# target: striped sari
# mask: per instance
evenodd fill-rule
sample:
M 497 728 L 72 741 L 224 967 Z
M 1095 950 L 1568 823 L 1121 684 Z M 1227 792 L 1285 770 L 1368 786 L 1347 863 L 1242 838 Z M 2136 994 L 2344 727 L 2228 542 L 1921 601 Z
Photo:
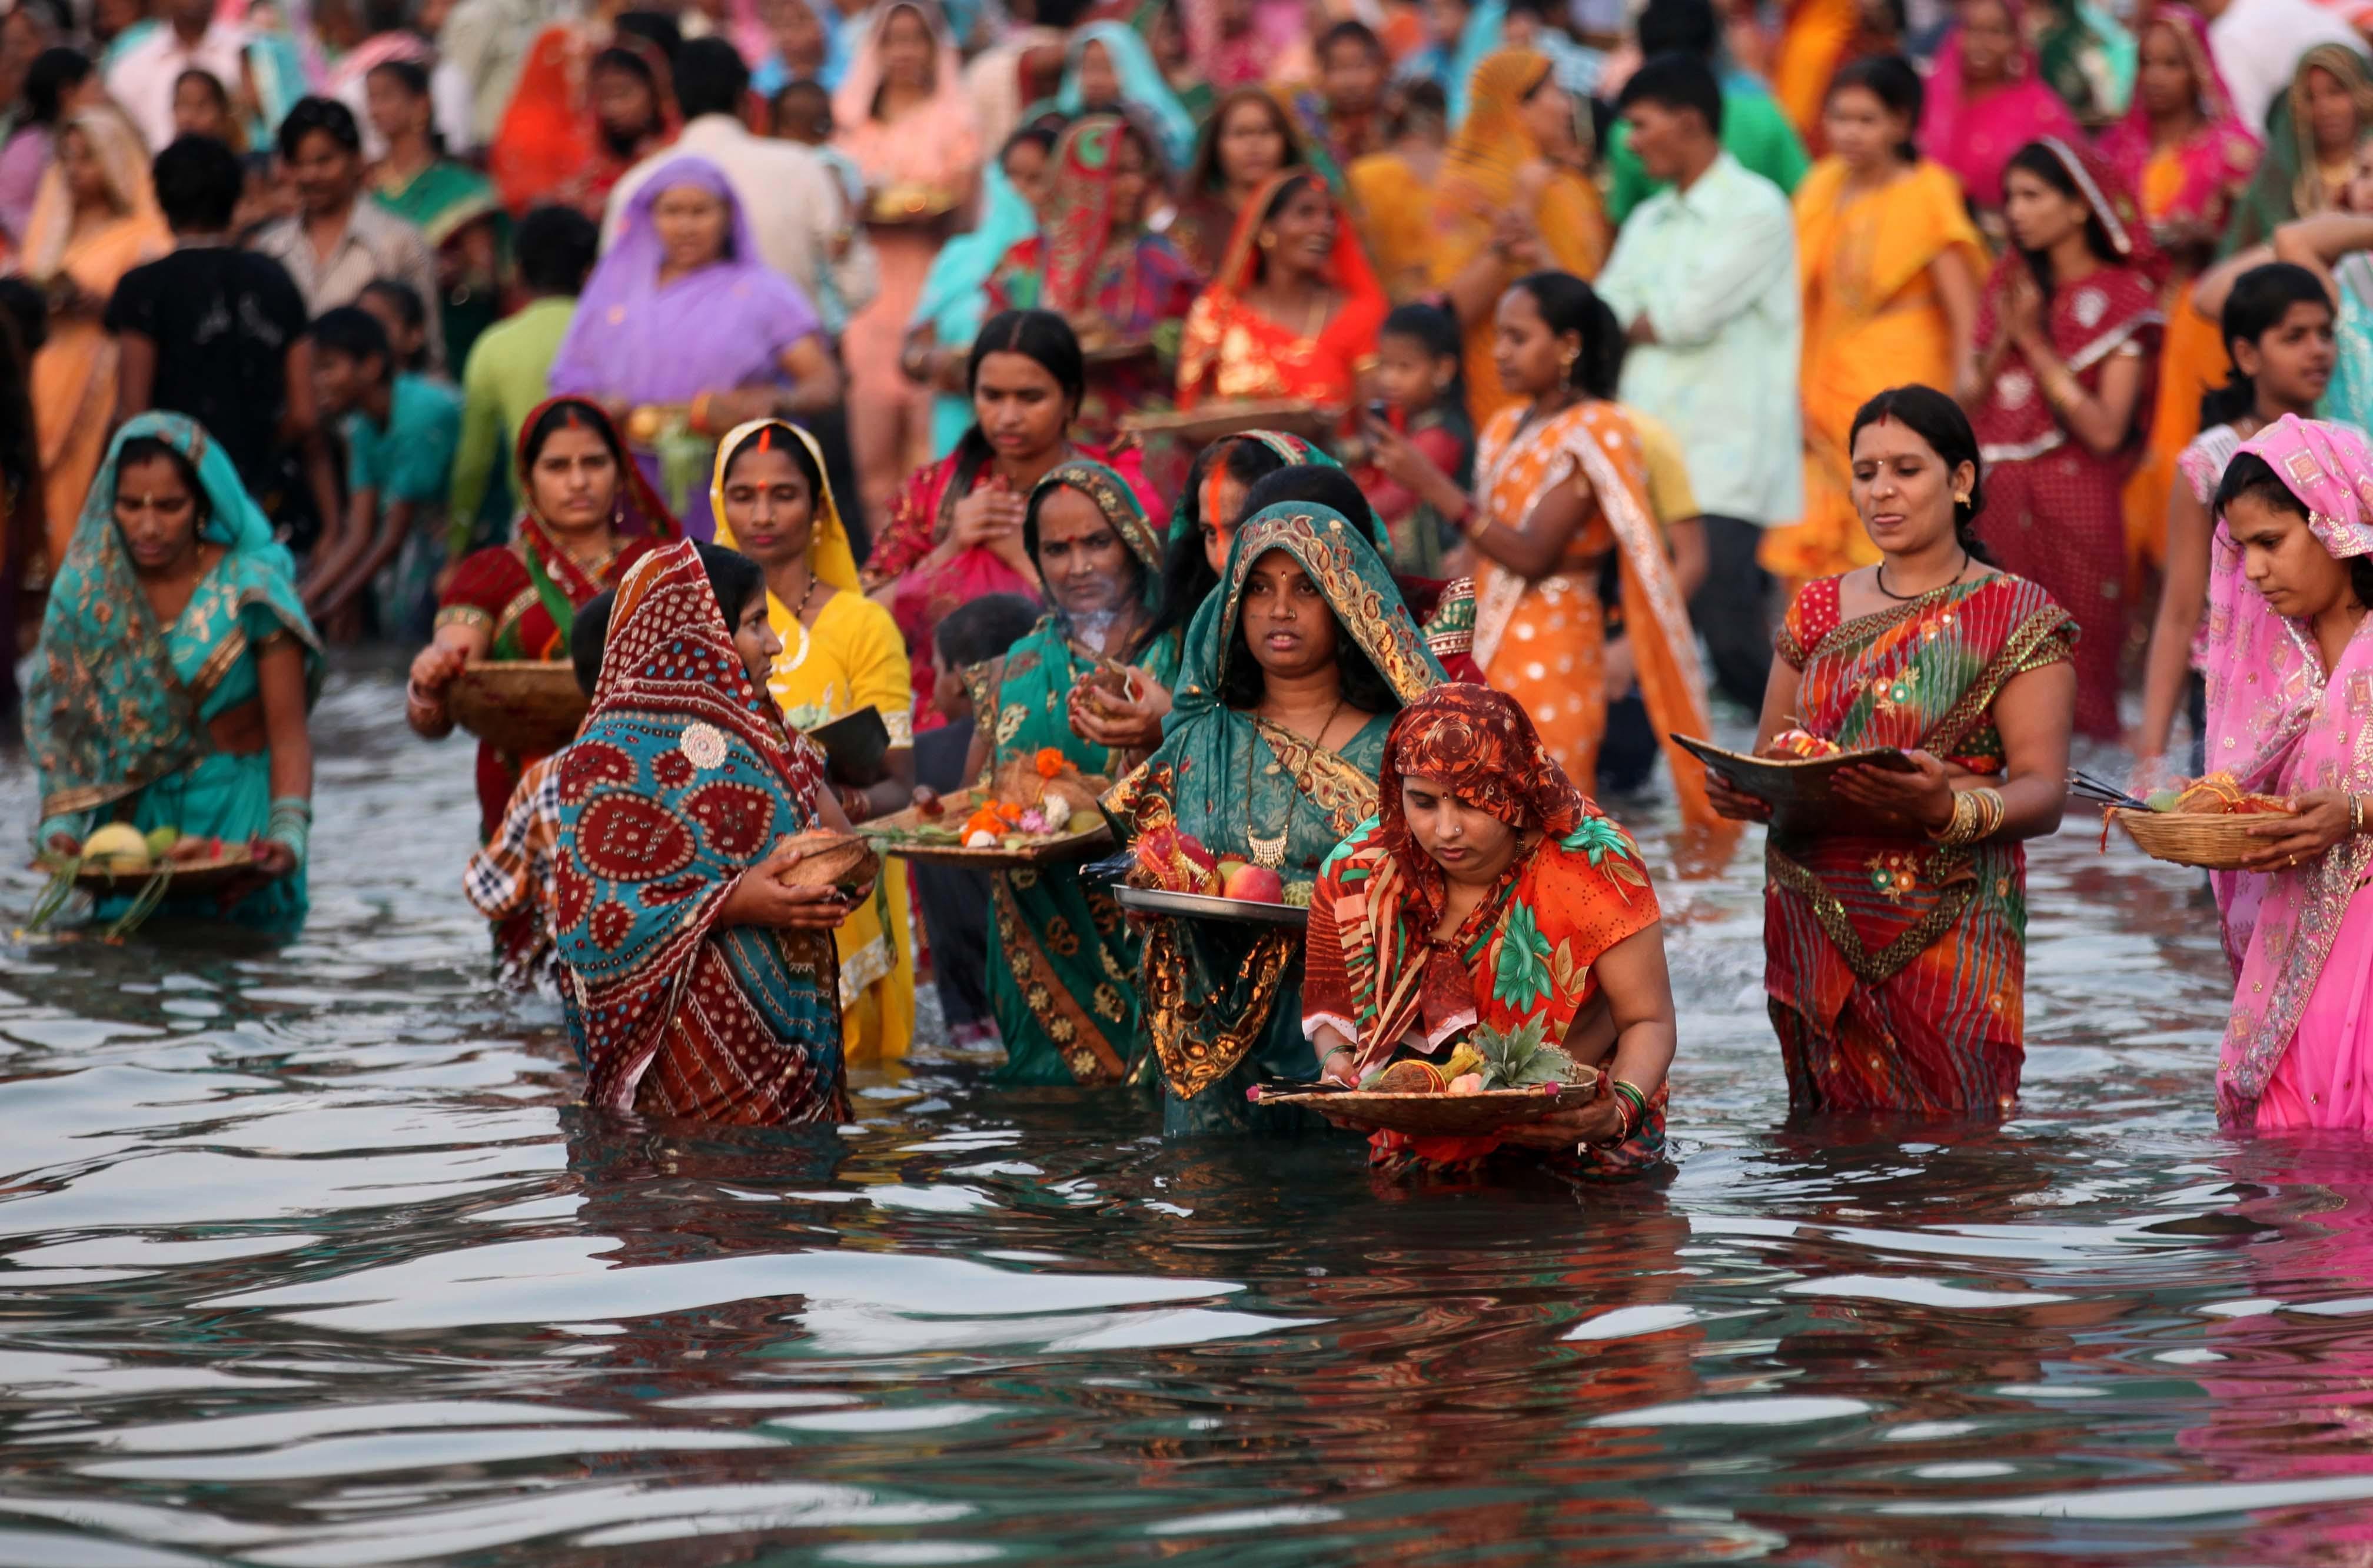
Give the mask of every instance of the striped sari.
M 1774 829 L 1767 846 L 1767 993 L 1796 1111 L 1951 1113 L 2005 1111 L 2016 1095 L 2023 1059 L 2024 849 L 2014 842 L 1943 848 L 1922 838 L 1850 833 L 1797 837 Z M 2015 675 L 2072 658 L 2075 621 L 2035 583 L 2003 574 L 1943 588 L 1874 614 L 1841 620 L 1839 579 L 1817 580 L 1795 598 L 1777 640 L 1779 655 L 1799 671 L 1802 727 L 1845 748 L 1916 746 L 1981 776 L 2001 773 L 2005 754 L 1991 717 L 1994 696 Z

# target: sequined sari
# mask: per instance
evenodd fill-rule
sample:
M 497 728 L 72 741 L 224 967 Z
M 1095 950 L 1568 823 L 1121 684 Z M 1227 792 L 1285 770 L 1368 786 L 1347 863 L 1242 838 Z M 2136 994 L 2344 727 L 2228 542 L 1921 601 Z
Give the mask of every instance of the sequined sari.
M 1197 617 L 1163 745 L 1105 797 L 1105 811 L 1131 838 L 1173 824 L 1217 855 L 1268 863 L 1290 881 L 1313 881 L 1328 852 L 1376 809 L 1376 778 L 1392 714 L 1376 714 L 1348 742 L 1331 750 L 1221 700 L 1222 665 L 1235 642 L 1245 582 L 1256 561 L 1275 549 L 1290 554 L 1325 597 L 1339 630 L 1359 644 L 1401 706 L 1441 682 L 1443 675 L 1368 537 L 1329 508 L 1299 502 L 1275 506 L 1246 521 L 1236 535 L 1211 609 Z M 1311 1062 L 1301 1031 L 1302 942 L 1290 929 L 1168 917 L 1150 920 L 1140 977 L 1147 1030 L 1165 1083 L 1165 1131 L 1175 1133 L 1244 1129 L 1268 1115 L 1246 1106 L 1242 1090 L 1258 1077 L 1307 1078 Z
M 2023 1056 L 2025 854 L 2016 842 L 1944 848 L 1920 838 L 1847 833 L 1795 836 L 1774 830 L 1767 844 L 1767 990 L 1796 1111 L 1999 1114 L 2015 1099 Z M 1777 641 L 1779 656 L 1799 671 L 1802 727 L 1843 747 L 1919 747 L 1980 775 L 2000 774 L 2006 759 L 1991 715 L 1995 695 L 2016 675 L 2071 658 L 2074 620 L 2037 585 L 2010 575 L 1996 575 L 1935 591 L 1877 614 L 1841 620 L 1839 579 L 1810 583 L 1792 604 Z

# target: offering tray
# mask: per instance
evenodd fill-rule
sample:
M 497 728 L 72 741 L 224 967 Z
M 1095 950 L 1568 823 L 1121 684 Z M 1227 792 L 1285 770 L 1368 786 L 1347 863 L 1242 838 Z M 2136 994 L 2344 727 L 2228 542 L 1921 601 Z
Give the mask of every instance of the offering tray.
M 1257 1085 L 1246 1094 L 1260 1106 L 1302 1106 L 1362 1127 L 1425 1136 L 1484 1136 L 1586 1104 L 1599 1094 L 1596 1071 L 1585 1068 L 1587 1081 L 1524 1088 L 1490 1090 L 1462 1095 L 1441 1093 L 1386 1093 L 1282 1084 Z
M 472 661 L 448 688 L 447 708 L 457 724 L 507 755 L 522 758 L 547 755 L 570 743 L 589 705 L 577 681 L 573 665 L 567 661 Z
M 990 797 L 986 790 L 973 790 L 942 798 L 942 815 L 926 818 L 914 807 L 858 825 L 858 830 L 882 855 L 984 871 L 1014 869 L 1077 859 L 1111 842 L 1110 826 L 1098 813 L 1076 813 L 1063 834 L 1030 837 L 1019 844 L 966 848 L 957 837 L 964 822 Z M 1086 781 L 1099 794 L 1110 786 L 1108 780 L 1092 778 Z
M 1115 888 L 1115 896 L 1124 907 L 1159 914 L 1292 927 L 1298 930 L 1305 928 L 1308 912 L 1306 907 L 1144 888 L 1123 884 Z

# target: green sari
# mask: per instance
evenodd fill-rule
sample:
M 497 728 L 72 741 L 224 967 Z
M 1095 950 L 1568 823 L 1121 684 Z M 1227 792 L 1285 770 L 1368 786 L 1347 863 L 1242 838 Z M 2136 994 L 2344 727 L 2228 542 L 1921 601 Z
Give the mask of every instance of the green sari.
M 508 252 L 509 225 L 491 181 L 466 164 L 442 158 L 403 184 L 374 182 L 370 192 L 378 205 L 418 228 L 433 252 L 442 252 L 470 224 L 487 217 L 495 223 L 498 256 Z M 451 373 L 458 381 L 477 337 L 501 315 L 499 279 L 462 276 L 445 287 L 443 298 L 437 302 Z M 450 271 L 440 262 L 440 275 Z
M 229 458 L 195 422 L 176 414 L 147 413 L 128 421 L 117 433 L 90 488 L 48 603 L 25 709 L 27 740 L 40 776 L 42 847 L 58 832 L 82 838 L 104 822 L 126 821 L 145 833 L 160 825 L 242 844 L 266 835 L 272 805 L 270 750 L 241 755 L 214 750 L 209 731 L 215 719 L 259 697 L 256 651 L 279 637 L 293 637 L 304 650 L 309 702 L 319 690 L 321 647 L 295 590 L 293 562 L 242 486 Z M 159 439 L 191 461 L 206 505 L 201 537 L 226 549 L 171 626 L 157 628 L 112 515 L 119 456 L 125 442 L 139 436 Z M 164 901 L 158 913 L 216 919 L 279 934 L 294 933 L 307 914 L 306 867 L 301 863 L 225 910 L 213 895 Z M 101 900 L 94 918 L 111 921 L 132 902 L 131 893 Z
M 1105 810 L 1132 837 L 1174 824 L 1219 857 L 1268 860 L 1292 881 L 1312 882 L 1328 853 L 1377 809 L 1376 778 L 1397 708 L 1446 678 L 1404 605 L 1385 562 L 1364 533 L 1326 507 L 1291 501 L 1262 510 L 1238 530 L 1219 588 L 1196 618 L 1163 745 L 1105 797 Z M 1165 1134 L 1298 1129 L 1301 1119 L 1253 1107 L 1243 1091 L 1264 1078 L 1307 1079 L 1315 1065 L 1302 1030 L 1303 943 L 1295 929 L 1182 918 L 1150 921 L 1140 975 L 1148 1035 L 1163 1076 Z M 1360 646 L 1397 699 L 1338 750 L 1327 749 L 1221 700 L 1222 664 L 1236 643 L 1245 583 L 1255 562 L 1274 549 L 1292 556 L 1327 600 L 1339 629 Z
M 1108 892 L 1084 887 L 1074 864 L 999 872 L 992 881 L 999 952 L 989 965 L 989 1000 L 1009 1056 L 998 1081 L 1019 1085 L 1105 1084 L 1122 1082 L 1140 1018 L 1135 972 L 1140 946 Z M 1081 740 L 1068 722 L 1068 695 L 1098 663 L 1098 655 L 1080 642 L 1064 614 L 1048 614 L 973 685 L 980 728 L 994 738 L 991 769 L 1049 747 L 1058 751 L 1084 774 L 1112 777 L 1120 759 L 1110 750 Z M 1120 475 L 1098 462 L 1077 460 L 1058 465 L 1039 482 L 1033 501 L 1053 487 L 1075 488 L 1096 504 L 1142 567 L 1142 602 L 1148 621 L 1159 606 L 1162 544 Z M 1175 680 L 1180 639 L 1172 634 L 1129 658 L 1167 686 Z M 1025 524 L 1025 548 L 1036 556 L 1036 504 Z

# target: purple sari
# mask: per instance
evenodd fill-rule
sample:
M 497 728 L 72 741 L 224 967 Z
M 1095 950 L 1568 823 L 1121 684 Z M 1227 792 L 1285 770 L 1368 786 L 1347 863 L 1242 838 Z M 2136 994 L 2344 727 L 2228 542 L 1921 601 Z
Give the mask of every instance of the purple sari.
M 617 239 L 590 276 L 550 374 L 551 392 L 681 411 L 701 395 L 780 380 L 781 353 L 821 329 L 818 314 L 798 287 L 763 264 L 746 216 L 721 169 L 703 158 L 672 158 L 644 182 L 630 204 Z M 659 279 L 663 252 L 651 213 L 662 193 L 685 186 L 704 191 L 725 202 L 731 228 L 725 253 L 718 262 L 663 284 Z M 696 434 L 686 438 L 661 436 L 667 471 L 691 475 L 699 482 L 670 487 L 664 481 L 662 452 L 636 442 L 637 462 L 694 537 L 707 542 L 715 533 L 706 486 L 713 439 Z

